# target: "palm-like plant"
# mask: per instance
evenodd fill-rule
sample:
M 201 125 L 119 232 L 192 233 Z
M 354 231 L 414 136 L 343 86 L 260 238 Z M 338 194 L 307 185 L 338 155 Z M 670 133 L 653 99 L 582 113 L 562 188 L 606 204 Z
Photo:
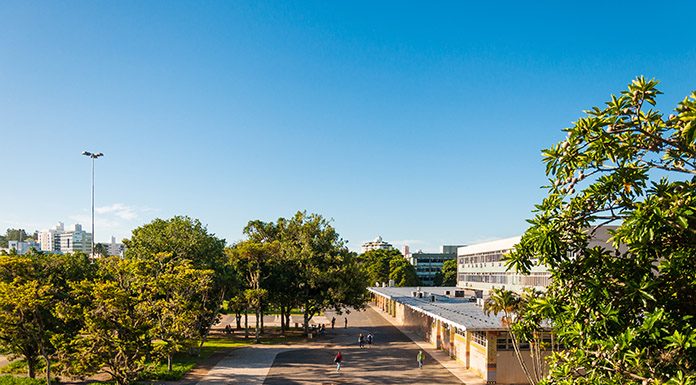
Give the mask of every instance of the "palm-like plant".
M 512 330 L 511 327 L 519 318 L 529 300 L 531 294 L 526 292 L 523 296 L 508 290 L 500 289 L 492 289 L 488 298 L 484 301 L 483 310 L 486 315 L 494 314 L 497 315 L 502 313 L 502 323 L 511 337 L 515 354 L 522 369 L 531 385 L 538 383 L 540 379 L 535 369 L 534 377 L 523 358 L 520 350 L 518 338 Z

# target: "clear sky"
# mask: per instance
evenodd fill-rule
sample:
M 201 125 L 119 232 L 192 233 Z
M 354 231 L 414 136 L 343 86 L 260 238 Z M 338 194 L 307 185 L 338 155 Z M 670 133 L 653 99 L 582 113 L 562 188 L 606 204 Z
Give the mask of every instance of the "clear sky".
M 662 80 L 661 107 L 669 109 L 696 87 L 695 2 L 515 2 L 368 2 L 116 1 L 4 1 L 0 2 L 0 187 L 0 231 L 7 227 L 46 228 L 57 222 L 90 224 L 90 161 L 79 154 L 84 150 L 106 153 L 96 164 L 97 241 L 130 236 L 130 230 L 157 217 L 165 218 L 179 214 L 199 218 L 212 232 L 232 242 L 241 238 L 241 229 L 249 219 L 273 220 L 305 209 L 328 217 L 353 249 L 379 235 L 399 246 L 407 241 L 413 249 L 436 250 L 440 244 L 468 243 L 521 234 L 534 206 L 542 197 L 545 178 L 539 150 L 564 137 L 560 130 L 579 117 L 582 110 L 601 103 L 639 74 Z

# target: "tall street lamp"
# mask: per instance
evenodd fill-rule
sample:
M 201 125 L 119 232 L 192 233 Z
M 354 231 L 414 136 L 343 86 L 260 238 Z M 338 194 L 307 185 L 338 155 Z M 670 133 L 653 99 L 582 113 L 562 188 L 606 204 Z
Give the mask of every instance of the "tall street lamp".
M 92 158 L 92 184 L 91 207 L 91 214 L 92 218 L 91 222 L 92 238 L 91 252 L 92 258 L 94 258 L 95 252 L 95 245 L 94 222 L 94 164 L 96 159 L 105 155 L 101 152 L 93 153 L 86 151 L 82 151 L 82 155 Z

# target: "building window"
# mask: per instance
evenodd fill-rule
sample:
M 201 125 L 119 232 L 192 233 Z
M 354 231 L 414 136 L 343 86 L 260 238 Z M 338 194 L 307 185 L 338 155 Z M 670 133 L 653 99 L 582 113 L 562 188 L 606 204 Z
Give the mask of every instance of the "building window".
M 486 347 L 487 343 L 486 332 L 475 331 L 473 332 L 472 333 L 472 341 L 482 346 Z

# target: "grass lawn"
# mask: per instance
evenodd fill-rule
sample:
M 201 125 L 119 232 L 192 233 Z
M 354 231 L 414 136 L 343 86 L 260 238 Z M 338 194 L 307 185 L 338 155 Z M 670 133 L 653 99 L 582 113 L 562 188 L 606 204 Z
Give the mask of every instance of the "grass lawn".
M 216 335 L 209 337 L 202 348 L 199 356 L 191 354 L 183 353 L 175 355 L 172 366 L 172 371 L 167 371 L 167 364 L 166 359 L 153 366 L 141 374 L 138 380 L 147 381 L 176 381 L 181 379 L 190 371 L 198 365 L 207 361 L 216 353 L 223 353 L 228 350 L 253 344 L 253 330 L 250 330 L 250 337 L 246 339 L 240 334 L 229 336 L 224 336 Z M 266 328 L 267 332 L 261 337 L 261 344 L 267 344 L 271 345 L 287 343 L 303 339 L 302 331 L 289 332 L 285 338 L 278 335 L 279 331 L 274 328 Z
M 45 385 L 47 381 L 40 379 L 33 379 L 26 377 L 18 377 L 10 375 L 2 375 L 0 378 L 0 385 Z
M 176 381 L 181 379 L 189 372 L 199 365 L 206 363 L 214 364 L 212 356 L 218 353 L 225 353 L 232 349 L 250 345 L 254 343 L 253 334 L 252 328 L 248 339 L 244 338 L 243 332 L 230 335 L 211 335 L 202 348 L 199 355 L 182 352 L 174 356 L 172 367 L 172 371 L 167 371 L 167 359 L 154 363 L 138 377 L 138 381 Z M 27 363 L 23 360 L 16 360 L 1 368 L 0 373 L 6 373 L 11 375 L 0 376 L 0 385 L 45 385 L 45 381 L 24 377 L 27 373 Z M 266 332 L 261 339 L 261 344 L 281 344 L 304 339 L 301 330 L 288 331 L 285 337 L 280 337 L 278 328 L 266 328 Z M 38 376 L 42 376 L 43 366 L 43 361 L 39 361 L 36 370 Z

